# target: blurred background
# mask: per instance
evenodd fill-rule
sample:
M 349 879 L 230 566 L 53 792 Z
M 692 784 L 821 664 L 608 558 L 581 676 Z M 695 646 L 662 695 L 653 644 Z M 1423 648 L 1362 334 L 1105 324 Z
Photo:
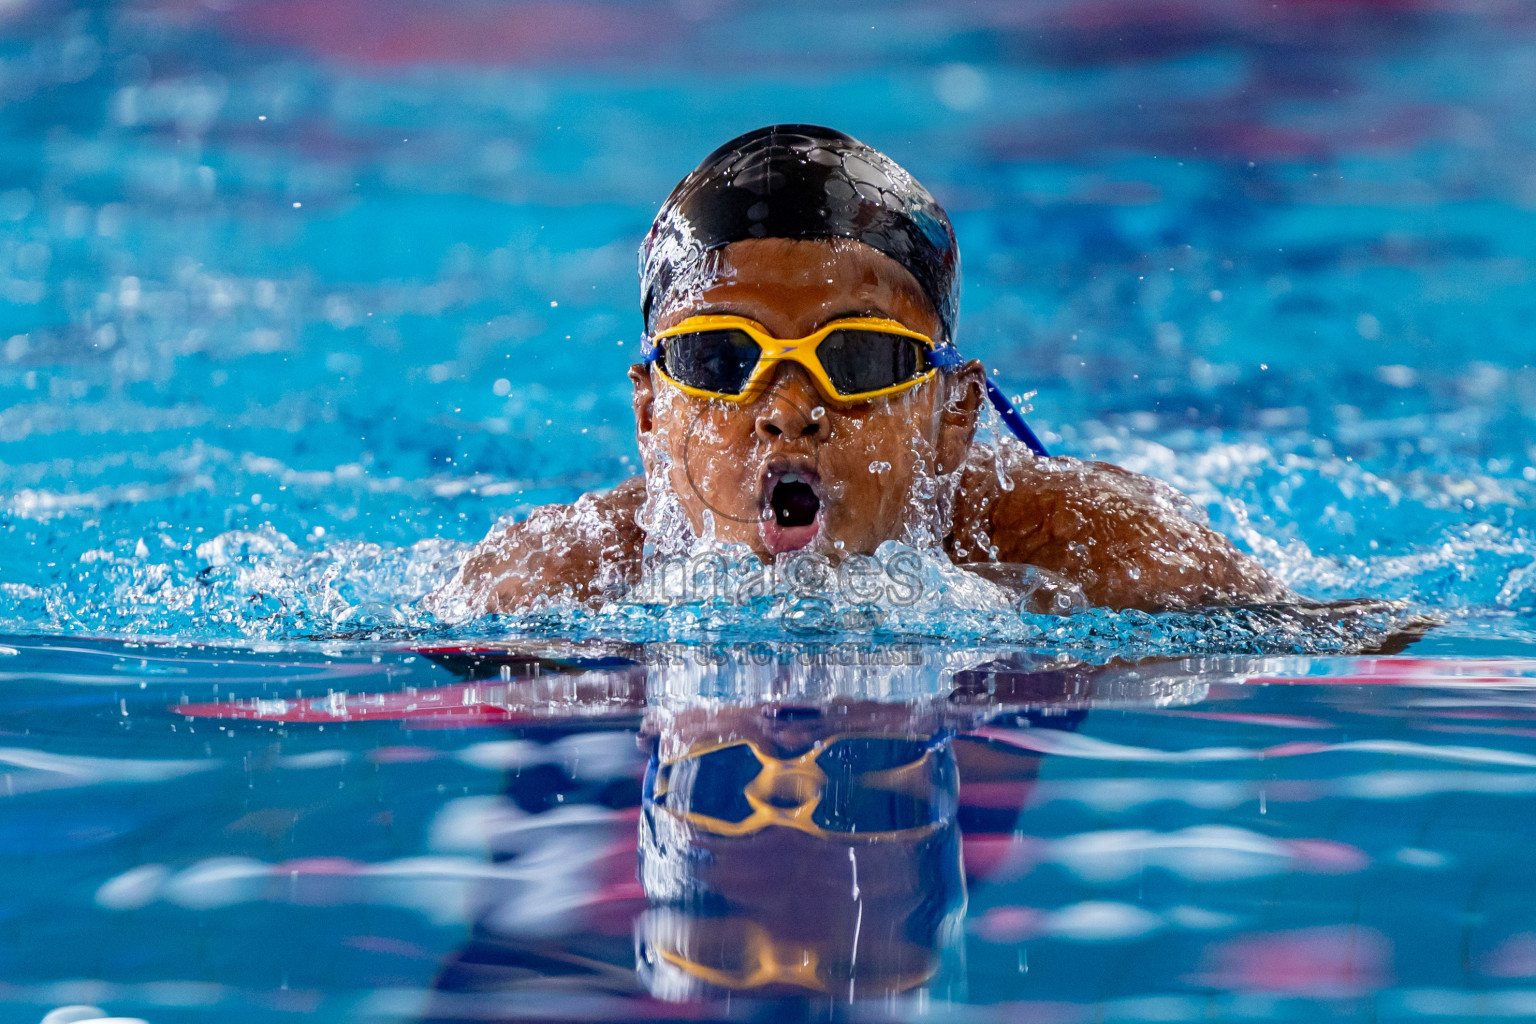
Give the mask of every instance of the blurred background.
M 1149 471 L 1190 491 L 1222 527 L 1308 596 L 1395 595 L 1455 615 L 1463 650 L 1526 644 L 1536 584 L 1531 547 L 1535 471 L 1536 9 L 1515 0 L 1056 0 L 809 3 L 736 0 L 325 0 L 135 0 L 119 3 L 0 0 L 0 625 L 15 631 L 278 637 L 349 624 L 410 625 L 414 603 L 497 518 L 614 483 L 637 470 L 624 367 L 638 354 L 636 246 L 670 187 L 721 141 L 766 122 L 825 122 L 884 150 L 919 177 L 953 214 L 964 254 L 961 348 L 991 365 L 1054 450 Z

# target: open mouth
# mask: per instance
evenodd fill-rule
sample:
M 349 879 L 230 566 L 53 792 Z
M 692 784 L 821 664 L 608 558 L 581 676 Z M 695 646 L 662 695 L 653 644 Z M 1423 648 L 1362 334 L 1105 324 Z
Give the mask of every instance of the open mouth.
M 770 469 L 764 480 L 764 516 L 762 532 L 766 545 L 772 553 L 795 550 L 808 545 L 819 531 L 819 517 L 822 507 L 819 478 L 814 471 L 781 465 Z
M 780 480 L 773 489 L 769 502 L 776 524 L 782 527 L 799 527 L 811 525 L 820 509 L 820 500 L 809 482 L 791 474 Z

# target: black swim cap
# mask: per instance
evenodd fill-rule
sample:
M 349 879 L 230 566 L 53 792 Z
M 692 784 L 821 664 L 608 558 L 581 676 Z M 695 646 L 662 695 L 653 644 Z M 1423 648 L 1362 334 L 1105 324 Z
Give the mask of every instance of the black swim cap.
M 959 253 L 950 219 L 931 194 L 888 156 L 840 132 L 816 125 L 773 125 L 740 135 L 712 153 L 673 190 L 658 214 L 640 250 L 642 310 L 648 332 L 661 299 L 674 289 L 702 286 L 707 269 L 706 254 L 747 238 L 825 239 L 844 238 L 862 242 L 894 259 L 913 275 L 936 309 L 947 341 L 952 339 L 958 307 Z

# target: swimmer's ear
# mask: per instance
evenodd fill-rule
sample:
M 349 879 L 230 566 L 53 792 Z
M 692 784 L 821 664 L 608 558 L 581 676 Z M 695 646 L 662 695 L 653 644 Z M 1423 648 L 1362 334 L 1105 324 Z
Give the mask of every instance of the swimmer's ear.
M 654 387 L 648 364 L 636 363 L 629 367 L 628 374 L 634 388 L 633 399 L 633 409 L 636 423 L 637 439 L 642 440 L 653 431 L 653 408 L 655 396 Z
M 984 367 L 980 361 L 972 360 L 947 377 L 948 391 L 940 418 L 939 435 L 937 439 L 938 470 L 942 474 L 953 472 L 965 463 L 977 426 L 986 391 Z

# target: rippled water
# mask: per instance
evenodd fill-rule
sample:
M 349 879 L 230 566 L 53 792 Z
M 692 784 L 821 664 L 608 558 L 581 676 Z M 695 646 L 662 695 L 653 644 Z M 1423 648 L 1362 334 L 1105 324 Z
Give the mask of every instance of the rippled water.
M 899 666 L 806 647 L 700 659 L 697 648 L 521 648 L 451 653 L 337 644 L 247 652 L 147 644 L 54 640 L 17 643 L 4 651 L 6 804 L 0 851 L 7 878 L 3 1019 L 36 1020 L 53 1007 L 87 1004 L 153 1021 L 280 1020 L 304 1013 L 351 1020 L 626 1019 L 1287 1020 L 1523 1019 L 1536 1011 L 1532 888 L 1525 865 L 1536 773 L 1530 660 L 1232 657 L 1074 669 L 984 648 L 904 647 Z M 672 869 L 725 892 L 702 913 L 635 866 L 646 844 L 639 803 L 646 746 L 704 734 L 740 735 L 762 708 L 825 709 L 828 732 L 879 719 L 886 734 L 949 735 L 961 761 L 952 864 L 901 840 L 817 840 L 786 849 L 769 828 Z M 744 956 L 698 954 L 701 929 L 746 918 L 821 967 L 815 981 L 772 1000 L 751 987 L 703 992 L 659 953 L 694 950 L 702 962 L 740 966 Z M 925 873 L 915 891 L 889 881 L 914 864 Z M 731 860 L 748 865 L 745 879 L 710 876 Z M 898 960 L 924 984 L 890 982 Z M 900 956 L 880 940 L 887 933 L 911 940 Z M 942 910 L 948 929 L 921 925 Z
M 795 1012 L 864 1018 L 1111 1020 L 1536 1017 L 1536 938 L 1521 857 L 1536 755 L 1526 719 L 1536 621 L 1536 372 L 1531 361 L 1536 35 L 1524 5 L 1083 2 L 906 4 L 237 2 L 17 3 L 0 4 L 0 631 L 3 781 L 0 1018 L 27 1022 L 72 1003 L 150 1019 L 662 1018 L 784 1016 L 790 1008 L 694 993 L 655 956 L 705 927 L 636 882 L 642 716 L 707 695 L 715 708 L 871 702 L 909 733 L 1003 750 L 1001 775 L 956 795 L 966 900 L 936 882 L 915 948 L 933 953 L 934 974 L 897 994 L 795 1003 Z M 645 603 L 446 626 L 419 605 L 497 519 L 620 481 L 637 469 L 624 368 L 637 352 L 636 244 L 671 185 L 725 137 L 776 119 L 828 122 L 889 151 L 937 194 L 954 216 L 966 266 L 959 346 L 985 360 L 1055 452 L 1110 460 L 1171 482 L 1302 596 L 1395 598 L 1402 606 L 1323 624 L 1248 610 L 1211 615 L 1025 615 L 974 581 L 929 565 L 928 605 L 861 630 L 788 628 L 778 611 Z M 427 653 L 512 636 L 520 655 Z M 758 856 L 811 878 L 819 853 Z M 1442 624 L 1400 652 L 1426 618 Z

